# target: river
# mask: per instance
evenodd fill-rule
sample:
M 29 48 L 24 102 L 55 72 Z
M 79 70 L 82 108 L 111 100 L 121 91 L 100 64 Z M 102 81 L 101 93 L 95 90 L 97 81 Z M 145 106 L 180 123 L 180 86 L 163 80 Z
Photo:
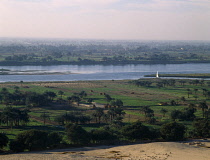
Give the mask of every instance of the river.
M 66 74 L 56 75 L 51 74 L 45 75 L 0 75 L 0 82 L 8 82 L 29 81 L 27 82 L 34 81 L 69 81 L 92 80 L 114 80 L 135 79 L 144 78 L 144 75 L 157 73 L 158 70 L 159 74 L 172 73 L 210 73 L 210 63 L 187 63 L 185 64 L 157 64 L 151 65 L 147 64 L 117 65 L 62 65 L 40 66 L 0 66 L 0 68 L 19 71 L 32 71 L 36 73 L 49 72 L 47 73 L 62 72 Z M 67 74 L 67 72 L 71 72 L 71 74 Z

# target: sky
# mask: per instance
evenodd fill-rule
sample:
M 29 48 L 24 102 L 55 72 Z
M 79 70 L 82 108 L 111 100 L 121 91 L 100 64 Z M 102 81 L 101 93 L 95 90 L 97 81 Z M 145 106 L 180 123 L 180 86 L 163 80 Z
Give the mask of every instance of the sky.
M 210 40 L 210 0 L 0 0 L 0 37 L 20 37 L 43 38 L 55 38 L 88 39 L 97 39 L 142 40 Z

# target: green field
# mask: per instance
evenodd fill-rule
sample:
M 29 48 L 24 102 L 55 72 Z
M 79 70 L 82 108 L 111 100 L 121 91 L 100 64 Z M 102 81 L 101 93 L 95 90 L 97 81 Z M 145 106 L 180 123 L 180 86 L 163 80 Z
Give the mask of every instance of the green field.
M 195 104 L 196 110 L 195 114 L 197 118 L 202 118 L 202 109 L 198 107 L 200 102 L 206 101 L 207 105 L 210 105 L 209 95 L 204 93 L 204 88 L 206 93 L 210 88 L 207 81 L 200 83 L 192 83 L 192 80 L 186 80 L 184 84 L 177 79 L 173 85 L 157 86 L 158 83 L 162 83 L 162 79 L 145 79 L 143 80 L 137 80 L 141 82 L 146 81 L 150 81 L 152 85 L 146 86 L 141 86 L 135 85 L 134 81 L 124 80 L 115 81 L 111 80 L 103 81 L 89 81 L 67 82 L 39 82 L 7 83 L 1 83 L 0 85 L 1 89 L 5 88 L 12 93 L 15 91 L 15 86 L 19 87 L 20 92 L 35 92 L 42 94 L 47 91 L 55 92 L 57 95 L 50 104 L 42 106 L 30 107 L 29 109 L 30 121 L 24 126 L 14 126 L 12 127 L 2 123 L 0 127 L 1 132 L 4 132 L 10 139 L 14 139 L 17 134 L 23 131 L 31 129 L 35 129 L 51 131 L 57 131 L 64 134 L 64 128 L 59 126 L 59 124 L 55 121 L 55 117 L 63 114 L 73 113 L 77 114 L 77 112 L 86 115 L 91 116 L 95 109 L 94 110 L 93 104 L 97 107 L 103 108 L 108 103 L 105 98 L 104 94 L 110 95 L 112 99 L 116 100 L 119 99 L 123 102 L 123 109 L 126 114 L 123 117 L 122 122 L 126 124 L 140 120 L 146 125 L 151 127 L 158 128 L 163 124 L 172 120 L 170 115 L 173 110 L 183 110 L 189 106 L 189 104 Z M 147 123 L 146 118 L 142 110 L 143 106 L 149 106 L 154 112 L 154 117 L 157 121 L 153 124 Z M 69 104 L 67 98 L 84 90 L 88 96 L 83 97 L 78 106 L 74 103 Z M 81 124 L 87 130 L 95 129 L 107 123 L 103 120 L 100 125 L 93 120 L 91 120 L 89 124 Z M 184 124 L 188 127 L 188 131 L 192 129 L 192 121 L 184 121 L 177 119 L 177 121 Z M 49 119 L 47 119 L 44 126 L 44 120 L 40 117 L 44 113 L 49 114 Z M 27 107 L 24 105 L 15 105 L 9 104 L 13 107 L 23 109 Z M 3 111 L 6 106 L 3 101 L 0 105 L 0 111 Z M 87 99 L 92 98 L 93 102 L 88 104 Z M 167 110 L 164 116 L 161 110 L 163 109 Z M 59 95 L 59 91 L 63 92 L 63 96 Z M 171 105 L 171 101 L 175 101 L 176 104 Z M 64 101 L 60 102 L 56 100 L 62 99 Z M 103 111 L 107 114 L 107 108 Z M 189 88 L 191 92 L 189 93 Z

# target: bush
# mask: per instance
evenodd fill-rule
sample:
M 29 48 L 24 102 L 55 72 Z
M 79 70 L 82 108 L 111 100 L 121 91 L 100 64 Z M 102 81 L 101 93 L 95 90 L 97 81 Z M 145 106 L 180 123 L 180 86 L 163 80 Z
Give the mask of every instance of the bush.
M 24 146 L 24 148 L 21 148 L 21 151 L 25 149 L 27 149 L 31 151 L 34 150 L 39 150 L 46 149 L 47 145 L 47 134 L 48 136 L 47 132 L 38 130 L 30 130 L 23 132 L 17 135 L 15 141 L 9 146 L 13 147 L 10 149 L 17 152 L 19 150 L 15 150 L 17 144 L 20 144 Z
M 182 124 L 180 124 L 175 122 L 171 122 L 166 124 L 165 124 L 161 127 L 160 131 L 161 133 L 161 137 L 166 140 L 173 141 L 177 141 L 182 140 L 184 139 L 184 135 L 186 130 L 186 127 Z
M 93 142 L 98 143 L 105 142 L 109 142 L 115 140 L 117 140 L 117 137 L 115 136 L 110 132 L 103 129 L 98 129 L 100 130 L 93 130 L 91 133 L 91 138 Z
M 13 141 L 11 141 L 9 145 L 10 150 L 14 152 L 23 152 L 25 148 L 24 144 L 19 141 L 15 140 Z
M 149 139 L 151 138 L 151 134 L 149 128 L 145 126 L 139 121 L 138 121 L 134 123 L 129 125 L 124 126 L 121 131 L 122 131 L 122 135 L 126 138 L 130 140 L 136 140 L 145 139 Z
M 88 132 L 85 131 L 81 126 L 74 124 L 68 124 L 66 125 L 66 129 L 67 137 L 68 139 L 71 143 L 76 144 L 82 145 L 87 144 L 90 142 L 90 137 L 88 133 Z
M 48 137 L 47 142 L 47 146 L 51 148 L 53 148 L 57 145 L 59 145 L 62 139 L 62 137 L 58 134 L 60 133 L 55 132 L 51 132 L 53 133 L 49 133 L 47 139 Z
M 7 136 L 3 133 L 0 133 L 0 146 L 1 150 L 4 146 L 7 146 L 9 140 Z
M 210 121 L 205 119 L 199 119 L 201 120 L 197 120 L 193 122 L 194 132 L 194 136 L 205 138 L 210 137 Z

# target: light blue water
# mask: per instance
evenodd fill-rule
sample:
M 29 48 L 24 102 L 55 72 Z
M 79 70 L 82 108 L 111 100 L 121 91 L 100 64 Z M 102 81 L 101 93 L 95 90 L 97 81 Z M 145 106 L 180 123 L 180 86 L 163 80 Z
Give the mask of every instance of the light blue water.
M 0 68 L 24 71 L 33 70 L 51 72 L 69 72 L 77 74 L 54 75 L 0 75 L 0 82 L 7 82 L 28 81 L 67 81 L 90 80 L 116 80 L 131 79 L 135 79 L 144 78 L 144 75 L 151 74 L 155 74 L 158 70 L 159 74 L 168 73 L 210 73 L 210 63 L 189 64 L 165 64 L 164 65 L 158 64 L 153 65 L 143 64 L 133 65 L 135 64 L 129 65 L 69 65 L 35 66 L 0 66 Z

